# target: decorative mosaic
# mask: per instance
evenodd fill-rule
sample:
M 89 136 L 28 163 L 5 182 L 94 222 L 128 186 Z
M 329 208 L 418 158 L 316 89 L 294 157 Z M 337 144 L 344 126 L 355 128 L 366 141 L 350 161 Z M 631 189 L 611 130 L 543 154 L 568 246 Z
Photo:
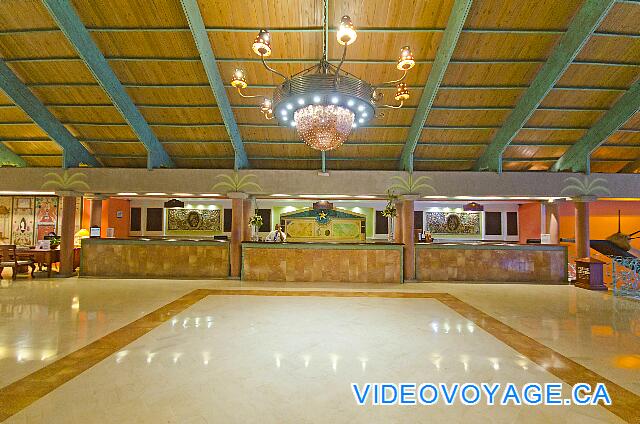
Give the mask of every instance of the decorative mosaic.
M 426 229 L 434 235 L 442 234 L 451 235 L 466 235 L 481 236 L 480 214 L 475 212 L 426 212 Z
M 208 210 L 173 208 L 167 210 L 167 233 L 172 232 L 203 232 L 218 233 L 222 231 L 221 218 L 221 210 Z

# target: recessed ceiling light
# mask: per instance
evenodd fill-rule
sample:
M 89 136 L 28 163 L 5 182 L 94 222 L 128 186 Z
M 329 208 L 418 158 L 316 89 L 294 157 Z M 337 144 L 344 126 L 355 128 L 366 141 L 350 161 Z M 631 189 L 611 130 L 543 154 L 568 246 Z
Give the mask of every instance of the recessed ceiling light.
M 293 107 L 294 106 L 290 103 L 289 102 L 286 106 L 287 109 L 291 110 Z
M 304 105 L 305 103 L 304 99 L 300 98 L 302 99 L 298 99 L 297 103 L 300 105 Z
M 206 197 L 219 197 L 220 195 L 221 194 L 209 193 L 204 193 L 199 196 Z
M 355 198 L 364 199 L 376 199 L 377 197 L 378 196 L 366 195 L 357 195 L 359 196 L 355 196 Z
M 273 194 L 269 196 L 273 197 L 290 197 L 290 195 L 286 194 Z
M 166 196 L 167 194 L 168 193 L 163 193 L 157 192 L 159 193 L 152 192 L 150 193 L 146 193 L 146 195 L 151 196 Z
M 46 192 L 26 191 L 21 191 L 23 192 L 17 191 L 0 191 L 0 194 L 7 195 L 55 195 L 55 192 Z
M 321 101 L 321 97 L 316 95 L 316 96 L 313 97 L 314 104 L 315 103 L 319 103 Z
M 182 197 L 191 197 L 195 195 L 191 193 L 190 193 L 174 193 L 171 195 Z
M 331 101 L 333 104 L 337 104 L 339 102 L 339 98 L 336 96 L 335 96 L 331 98 Z
M 354 106 L 355 103 L 353 99 L 350 99 L 347 103 L 347 105 L 351 107 Z
M 362 110 L 363 112 L 365 108 L 364 105 L 359 105 L 358 107 L 358 111 L 362 112 Z
M 364 124 L 364 119 L 362 118 L 361 118 L 357 121 L 362 124 L 363 122 Z
M 138 194 L 139 193 L 129 192 L 120 192 L 122 193 L 117 193 L 117 195 L 122 196 L 137 196 Z

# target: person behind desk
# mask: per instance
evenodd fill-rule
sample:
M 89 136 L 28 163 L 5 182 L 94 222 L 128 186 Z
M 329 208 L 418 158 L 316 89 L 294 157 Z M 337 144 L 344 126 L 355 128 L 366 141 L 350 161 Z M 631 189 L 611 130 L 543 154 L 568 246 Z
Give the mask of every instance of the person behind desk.
M 275 230 L 269 233 L 265 239 L 265 241 L 270 242 L 282 242 L 286 241 L 286 236 L 282 230 L 280 224 L 276 224 L 275 226 Z

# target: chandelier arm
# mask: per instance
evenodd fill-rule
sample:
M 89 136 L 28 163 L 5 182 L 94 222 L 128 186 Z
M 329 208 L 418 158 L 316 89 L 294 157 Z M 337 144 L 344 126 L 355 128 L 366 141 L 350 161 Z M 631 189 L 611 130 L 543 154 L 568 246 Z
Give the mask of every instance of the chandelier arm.
M 341 60 L 335 71 L 334 85 L 337 86 L 339 75 L 340 70 L 343 64 L 346 57 L 347 49 L 347 44 L 344 44 L 343 52 Z
M 408 70 L 404 70 L 403 73 L 402 77 L 400 79 L 384 82 L 378 85 L 378 87 L 388 85 L 393 85 L 402 82 L 406 77 L 408 73 Z
M 243 94 L 240 87 L 237 87 L 237 90 L 240 96 L 244 98 L 262 98 L 267 99 L 267 97 L 266 96 L 258 95 L 247 95 Z
M 287 76 L 272 68 L 268 65 L 267 64 L 265 60 L 264 55 L 261 55 L 262 64 L 263 64 L 265 68 L 271 72 L 276 74 L 282 77 L 286 81 L 290 80 L 289 79 Z
M 399 105 L 382 105 L 378 107 L 384 108 L 399 109 L 403 107 L 404 101 L 400 101 Z

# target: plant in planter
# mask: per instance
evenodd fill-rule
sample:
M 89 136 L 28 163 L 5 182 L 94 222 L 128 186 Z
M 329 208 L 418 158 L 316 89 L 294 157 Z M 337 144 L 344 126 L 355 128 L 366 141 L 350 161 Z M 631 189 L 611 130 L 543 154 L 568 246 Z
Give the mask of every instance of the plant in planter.
M 395 202 L 396 198 L 390 190 L 388 193 L 388 200 L 387 204 L 385 208 L 382 212 L 382 215 L 388 219 L 388 241 L 393 241 L 395 232 L 395 220 L 397 216 L 397 209 L 394 202 Z
M 249 220 L 249 224 L 251 228 L 251 240 L 254 241 L 258 241 L 259 237 L 259 230 L 263 223 L 263 219 L 260 215 L 256 214 L 254 214 Z

